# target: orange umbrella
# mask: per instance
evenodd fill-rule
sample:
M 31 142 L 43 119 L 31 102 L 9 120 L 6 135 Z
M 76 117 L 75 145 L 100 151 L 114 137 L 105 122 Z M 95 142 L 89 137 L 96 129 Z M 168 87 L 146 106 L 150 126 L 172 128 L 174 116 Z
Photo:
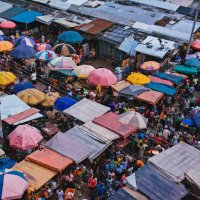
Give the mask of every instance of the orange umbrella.
M 12 50 L 14 46 L 11 42 L 7 41 L 0 41 L 0 52 L 7 52 Z
M 152 61 L 149 61 L 145 62 L 139 67 L 144 70 L 151 71 L 159 70 L 160 68 L 160 64 L 158 62 Z

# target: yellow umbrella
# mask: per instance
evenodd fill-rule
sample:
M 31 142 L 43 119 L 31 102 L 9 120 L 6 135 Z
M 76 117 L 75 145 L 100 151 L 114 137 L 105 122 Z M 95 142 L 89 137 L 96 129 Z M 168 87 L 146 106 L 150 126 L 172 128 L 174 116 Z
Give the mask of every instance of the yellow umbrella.
M 128 76 L 127 81 L 128 81 L 132 84 L 143 85 L 141 84 L 146 84 L 150 82 L 150 79 L 146 76 L 142 74 L 138 73 L 134 73 Z
M 93 66 L 87 65 L 79 65 L 81 66 L 77 66 L 73 71 L 74 73 L 78 75 L 78 78 L 87 78 L 88 74 L 95 69 Z
M 16 79 L 16 77 L 13 73 L 9 72 L 1 71 L 0 74 L 0 85 L 5 86 L 13 83 Z
M 25 90 L 24 90 L 18 93 L 17 96 L 23 101 L 27 104 L 32 105 L 36 105 L 44 101 L 45 99 L 45 94 L 42 92 L 36 89 L 27 89 Z
M 53 106 L 55 101 L 56 101 L 56 99 L 60 97 L 59 93 L 58 92 L 50 93 L 52 92 L 48 93 L 45 95 L 45 101 L 43 101 L 41 105 L 45 107 L 52 107 Z
M 11 42 L 7 41 L 0 41 L 0 52 L 7 52 L 12 50 L 14 46 Z

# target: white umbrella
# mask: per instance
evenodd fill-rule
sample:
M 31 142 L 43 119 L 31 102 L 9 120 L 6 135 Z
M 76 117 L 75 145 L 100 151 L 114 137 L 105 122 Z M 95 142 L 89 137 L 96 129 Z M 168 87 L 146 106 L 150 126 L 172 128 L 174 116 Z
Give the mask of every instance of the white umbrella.
M 147 124 L 148 118 L 147 120 L 144 116 L 137 112 L 132 111 L 128 111 L 128 112 L 123 113 L 119 115 L 119 121 L 125 124 L 131 125 L 138 129 L 145 129 L 147 128 Z

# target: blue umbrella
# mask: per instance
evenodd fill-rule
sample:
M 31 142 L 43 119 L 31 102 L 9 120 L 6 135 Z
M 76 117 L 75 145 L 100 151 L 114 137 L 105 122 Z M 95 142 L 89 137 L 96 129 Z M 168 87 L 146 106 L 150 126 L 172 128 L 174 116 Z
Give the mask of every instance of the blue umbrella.
M 194 126 L 195 125 L 193 119 L 188 118 L 184 118 L 186 119 L 183 119 L 182 123 L 185 125 L 190 126 Z
M 81 34 L 75 31 L 65 31 L 59 35 L 58 38 L 60 40 L 64 42 L 65 43 L 80 43 L 83 39 L 84 38 L 80 35 Z
M 75 104 L 76 103 L 78 102 L 74 99 L 69 97 L 60 97 L 62 98 L 58 98 L 55 102 L 54 104 L 54 108 L 59 111 L 63 111 L 68 108 Z
M 36 53 L 36 52 L 32 47 L 26 46 L 18 46 L 14 48 L 15 49 L 11 51 L 11 56 L 15 57 L 20 59 L 31 58 L 35 57 Z
M 13 91 L 15 94 L 16 94 L 26 89 L 34 88 L 33 84 L 29 82 L 21 82 L 23 83 L 19 83 L 14 86 Z
M 0 35 L 0 41 L 10 41 L 9 37 L 2 35 Z
M 5 169 L 9 169 L 13 167 L 16 163 L 15 161 L 9 158 L 1 158 L 0 161 L 0 171 L 5 171 Z
M 15 46 L 20 46 L 18 45 L 23 46 L 35 47 L 36 44 L 34 40 L 31 38 L 24 36 L 23 36 L 19 38 L 15 41 Z
M 191 58 L 185 61 L 185 65 L 189 66 L 190 67 L 195 67 L 199 69 L 200 67 L 200 61 L 196 58 Z
M 196 127 L 199 128 L 200 128 L 200 110 L 199 113 L 198 111 L 194 117 L 194 122 Z

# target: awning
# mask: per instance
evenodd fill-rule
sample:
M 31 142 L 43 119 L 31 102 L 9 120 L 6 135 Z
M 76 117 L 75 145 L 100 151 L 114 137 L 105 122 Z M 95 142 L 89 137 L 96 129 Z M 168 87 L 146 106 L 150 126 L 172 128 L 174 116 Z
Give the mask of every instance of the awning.
M 137 100 L 138 98 L 138 100 L 146 102 L 150 104 L 154 105 L 165 95 L 162 93 L 157 91 L 151 90 L 150 91 L 146 91 L 136 97 Z
M 186 178 L 184 177 L 188 174 L 187 173 L 190 175 L 190 170 L 199 171 L 200 161 L 200 155 L 199 150 L 190 145 L 183 142 L 179 142 L 179 143 L 172 147 L 155 156 L 151 157 L 149 160 L 149 162 L 156 166 L 160 171 L 170 177 L 176 182 L 180 182 Z M 192 178 L 194 176 L 189 176 Z M 195 174 L 198 175 L 200 174 Z
M 24 12 L 25 11 L 26 11 L 24 8 L 20 7 L 13 7 L 9 9 L 1 13 L 0 12 L 0 17 L 7 19 L 9 19 L 15 16 Z
M 87 122 L 91 121 L 96 117 L 100 116 L 110 111 L 110 108 L 96 102 L 85 98 L 83 99 L 64 111 L 64 113 L 69 115 L 83 122 Z
M 143 86 L 137 85 L 131 85 L 125 88 L 120 91 L 119 92 L 120 96 L 123 96 L 128 98 L 137 96 L 138 95 L 146 91 L 151 90 Z
M 46 146 L 51 149 L 61 154 L 62 155 L 72 159 L 74 162 L 79 163 L 88 158 L 91 153 L 92 153 L 92 149 L 88 147 L 88 146 L 81 143 L 80 142 L 80 141 L 74 139 L 61 132 L 58 133 L 46 143 Z
M 44 149 L 42 150 L 38 150 L 32 153 L 26 157 L 26 159 L 32 162 L 40 165 L 52 170 L 58 171 L 62 171 L 68 167 L 66 166 L 68 166 L 74 162 L 72 160 L 57 153 L 49 149 Z
M 90 35 L 95 35 L 100 33 L 111 27 L 114 24 L 111 22 L 100 19 L 96 19 L 86 24 L 79 25 L 79 26 L 75 28 L 76 30 L 81 31 L 85 33 L 92 34 Z
M 132 56 L 135 56 L 136 54 L 135 48 L 139 45 L 139 42 L 134 40 L 134 38 L 128 37 L 126 38 L 125 38 L 123 42 L 122 42 L 118 48 L 118 49 L 127 53 Z
M 170 86 L 164 84 L 151 82 L 151 83 L 145 85 L 146 87 L 151 89 L 157 91 L 161 92 L 167 95 L 174 96 L 176 93 L 176 89 L 174 87 Z
M 86 146 L 92 150 L 89 156 L 87 157 L 91 160 L 93 160 L 95 159 L 102 153 L 111 145 L 111 141 L 108 143 L 103 143 L 96 140 L 91 137 L 82 129 L 78 126 L 75 126 L 75 127 L 71 129 L 64 133 L 67 138 L 71 138 L 75 140 L 76 141 L 80 142 L 80 144 L 82 144 Z
M 147 36 L 147 37 L 144 41 L 135 48 L 135 51 L 138 52 L 155 57 L 162 59 L 167 53 L 175 49 L 175 42 L 163 39 L 150 36 Z
M 133 174 L 125 179 L 125 183 L 129 186 L 145 195 L 146 196 L 150 199 L 153 200 L 155 199 L 164 200 L 168 199 L 179 200 L 186 196 L 188 192 L 187 191 L 184 185 L 180 184 L 176 184 L 175 182 L 170 180 L 167 176 L 158 171 L 153 165 L 148 164 L 139 169 Z
M 42 15 L 44 16 L 40 16 L 36 17 L 36 21 L 38 21 L 44 24 L 49 25 L 51 24 L 54 19 L 55 18 L 51 15 Z
M 14 115 L 21 113 L 30 109 L 31 107 L 26 104 L 15 95 L 9 95 L 2 98 L 1 99 L 1 120 L 3 120 Z M 22 123 L 23 123 L 39 118 L 43 117 L 44 116 L 39 113 L 37 113 L 15 123 L 14 124 L 14 125 L 18 125 Z
M 11 18 L 11 20 L 15 21 L 16 22 L 28 24 L 34 22 L 36 17 L 41 16 L 42 16 L 42 13 L 34 11 L 26 11 L 22 13 Z
M 162 79 L 158 77 L 152 76 L 150 75 L 149 77 L 151 81 L 152 82 L 161 83 L 166 85 L 173 86 L 174 84 L 174 83 L 168 80 Z
M 49 181 L 56 175 L 56 172 L 52 170 L 46 168 L 37 164 L 27 161 L 23 160 L 14 166 L 13 169 L 23 172 L 30 185 L 31 188 L 35 190 L 37 190 L 41 188 L 43 186 Z
M 131 85 L 130 83 L 124 80 L 120 81 L 119 81 L 115 84 L 110 86 L 116 91 L 117 92 L 118 92 L 127 87 Z
M 115 113 L 110 112 L 104 115 L 101 115 L 101 116 L 94 119 L 93 122 L 110 130 L 114 132 L 120 136 L 124 138 L 126 138 L 134 132 L 136 131 L 136 128 L 130 125 L 124 124 L 119 121 L 118 117 L 119 115 Z
M 54 22 L 67 28 L 73 28 L 77 26 L 78 26 L 78 24 L 73 22 L 67 21 L 66 18 L 60 18 L 53 21 Z
M 0 1 L 0 13 L 1 13 L 13 7 L 13 5 L 9 3 L 7 3 Z
M 114 140 L 119 138 L 121 137 L 112 131 L 104 127 L 99 125 L 92 122 L 88 122 L 86 123 L 79 127 L 79 128 L 84 130 L 86 135 L 87 133 L 89 136 L 94 138 L 95 139 L 105 143 L 109 143 Z
M 183 77 L 174 75 L 161 72 L 156 72 L 152 74 L 153 76 L 158 77 L 162 79 L 168 80 L 176 84 L 178 84 L 182 82 L 184 80 Z
M 179 72 L 183 74 L 190 75 L 197 75 L 198 73 L 198 69 L 194 67 L 188 67 L 184 65 L 175 65 L 174 67 L 174 71 Z

